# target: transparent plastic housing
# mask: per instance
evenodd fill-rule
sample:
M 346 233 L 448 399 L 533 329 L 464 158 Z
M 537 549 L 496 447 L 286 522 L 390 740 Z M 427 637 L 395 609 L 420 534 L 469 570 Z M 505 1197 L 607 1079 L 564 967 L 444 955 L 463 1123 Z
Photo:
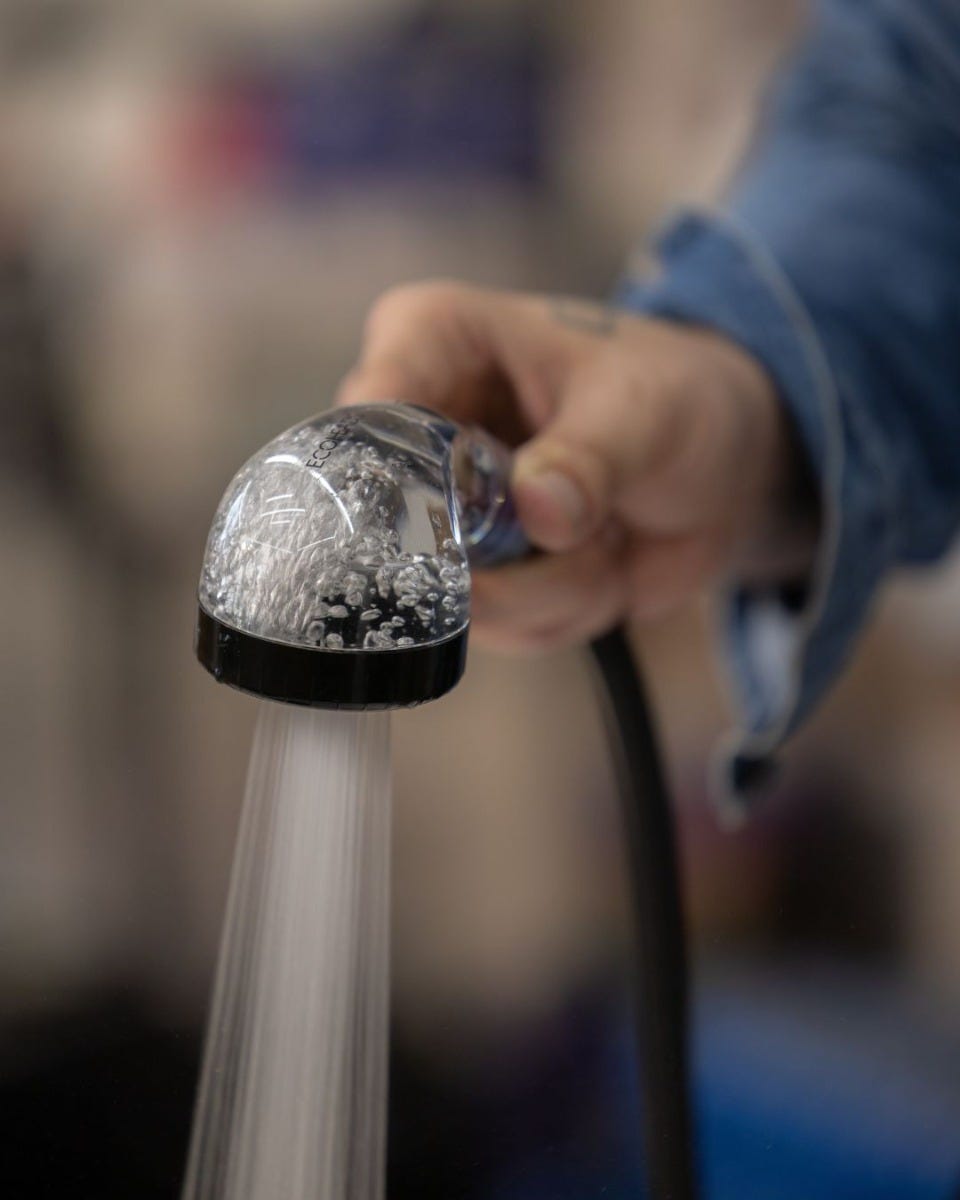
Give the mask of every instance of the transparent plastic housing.
M 372 405 L 331 411 L 284 432 L 256 453 L 235 476 L 220 503 L 209 535 L 199 588 L 199 602 L 212 617 L 244 633 L 280 643 L 336 650 L 390 650 L 436 643 L 463 631 L 469 621 L 470 577 L 458 516 L 451 447 L 458 435 L 457 427 L 427 411 L 400 405 Z

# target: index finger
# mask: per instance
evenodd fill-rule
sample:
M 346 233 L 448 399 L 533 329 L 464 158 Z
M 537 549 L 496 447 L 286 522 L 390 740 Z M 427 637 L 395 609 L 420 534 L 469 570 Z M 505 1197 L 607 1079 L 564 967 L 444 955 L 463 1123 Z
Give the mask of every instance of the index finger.
M 530 336 L 521 332 L 530 319 L 523 297 L 455 283 L 422 283 L 392 288 L 375 303 L 368 317 L 359 362 L 342 383 L 335 402 L 340 405 L 401 400 L 435 409 L 459 422 L 481 424 L 501 439 L 515 445 L 531 433 L 531 424 L 510 349 L 513 340 Z
M 393 287 L 377 300 L 367 316 L 359 362 L 343 382 L 337 397 L 338 405 L 397 399 L 443 409 L 452 416 L 463 415 L 451 411 L 451 397 L 455 403 L 462 381 L 479 377 L 494 365 L 490 346 L 477 330 L 483 324 L 473 289 L 458 284 L 424 283 Z

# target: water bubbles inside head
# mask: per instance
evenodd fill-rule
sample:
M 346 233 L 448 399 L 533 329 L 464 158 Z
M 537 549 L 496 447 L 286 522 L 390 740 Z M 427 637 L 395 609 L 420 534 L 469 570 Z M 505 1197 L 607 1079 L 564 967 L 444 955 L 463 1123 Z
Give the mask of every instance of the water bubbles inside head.
M 219 507 L 210 532 L 200 584 L 200 604 L 211 616 L 235 630 L 271 641 L 330 650 L 391 650 L 431 644 L 460 633 L 468 624 L 470 585 L 450 476 L 449 445 L 442 419 L 416 409 L 380 405 L 332 411 L 285 432 L 253 456 L 235 476 Z

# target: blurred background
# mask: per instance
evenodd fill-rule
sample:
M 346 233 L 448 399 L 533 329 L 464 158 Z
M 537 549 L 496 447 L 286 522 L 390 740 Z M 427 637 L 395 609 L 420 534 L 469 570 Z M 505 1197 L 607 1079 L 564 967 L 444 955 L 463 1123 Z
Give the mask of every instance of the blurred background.
M 800 0 L 364 0 L 0 0 L 0 610 L 6 635 L 0 643 L 0 1178 L 7 1196 L 176 1197 L 182 1168 L 200 1043 L 256 702 L 213 686 L 191 659 L 196 577 L 211 513 L 236 465 L 275 432 L 324 407 L 354 357 L 365 308 L 394 282 L 439 274 L 510 287 L 604 295 L 648 232 L 676 203 L 714 199 L 749 142 L 766 82 L 797 33 Z M 704 795 L 714 739 L 730 722 L 705 609 L 641 630 L 681 813 L 684 868 L 696 944 L 698 1093 L 709 1200 L 946 1196 L 960 1181 L 960 568 L 891 588 L 852 671 L 793 749 L 775 796 L 743 833 L 719 833 Z M 395 934 L 390 1197 L 526 1200 L 638 1196 L 640 1170 L 627 992 L 629 942 L 616 797 L 583 655 L 514 663 L 473 652 L 466 681 L 448 701 L 396 718 Z

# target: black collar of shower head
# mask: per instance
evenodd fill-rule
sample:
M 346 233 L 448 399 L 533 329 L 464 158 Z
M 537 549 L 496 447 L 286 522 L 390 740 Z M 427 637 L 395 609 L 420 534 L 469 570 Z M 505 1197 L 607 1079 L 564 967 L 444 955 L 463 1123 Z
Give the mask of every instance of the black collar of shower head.
M 284 644 L 242 632 L 215 618 L 199 605 L 195 647 L 198 660 L 218 681 L 259 697 L 303 706 L 362 711 L 415 706 L 441 697 L 459 683 L 466 663 L 467 629 L 436 643 L 390 650 L 334 650 Z

